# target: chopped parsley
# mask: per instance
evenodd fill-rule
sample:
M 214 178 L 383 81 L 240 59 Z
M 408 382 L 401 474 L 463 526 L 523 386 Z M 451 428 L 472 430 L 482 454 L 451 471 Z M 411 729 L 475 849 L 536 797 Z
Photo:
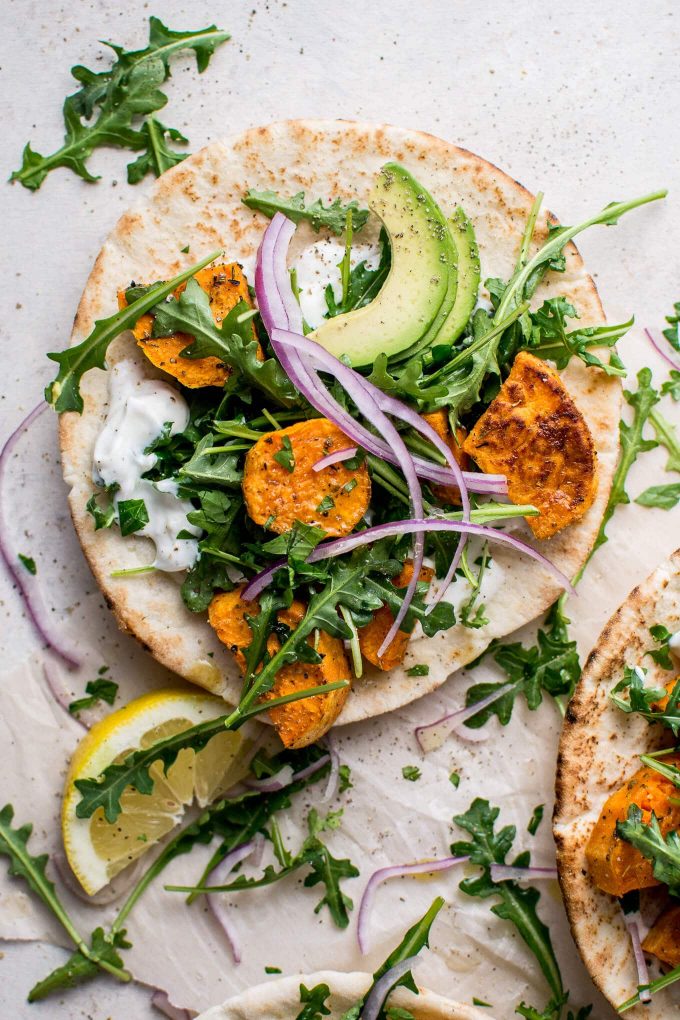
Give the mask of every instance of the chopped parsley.
M 37 573 L 37 567 L 34 559 L 33 558 L 20 553 L 19 552 L 18 558 L 24 567 L 31 575 L 35 576 Z
M 412 677 L 416 677 L 425 676 L 429 675 L 429 665 L 425 664 L 417 664 L 408 668 L 406 671 L 407 676 Z
M 101 701 L 106 702 L 109 706 L 113 705 L 118 689 L 118 684 L 111 680 L 100 675 L 98 679 L 90 681 L 86 684 L 86 696 L 71 702 L 68 707 L 69 711 L 72 715 L 76 715 L 81 711 L 93 707 Z
M 404 779 L 414 782 L 419 780 L 422 774 L 420 769 L 416 766 L 412 765 L 407 765 L 402 768 L 402 775 Z
M 290 473 L 293 473 L 295 469 L 295 457 L 290 438 L 287 436 L 283 436 L 281 449 L 274 454 L 273 458 L 276 462 Z

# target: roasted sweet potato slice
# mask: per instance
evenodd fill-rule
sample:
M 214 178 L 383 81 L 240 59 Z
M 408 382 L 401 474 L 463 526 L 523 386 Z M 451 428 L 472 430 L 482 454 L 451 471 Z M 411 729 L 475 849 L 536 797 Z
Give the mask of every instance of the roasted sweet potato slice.
M 315 742 L 333 725 L 344 705 L 349 692 L 348 687 L 327 694 L 319 695 L 272 709 L 270 716 L 284 745 L 290 748 L 299 748 Z M 285 666 L 278 672 L 274 686 L 265 698 L 269 700 L 297 690 L 328 684 L 340 680 L 351 680 L 351 673 L 342 641 L 321 631 L 315 648 L 323 658 L 319 664 L 293 663 Z M 218 594 L 214 597 L 209 608 L 209 620 L 221 641 L 232 651 L 242 672 L 246 669 L 243 651 L 250 644 L 251 632 L 245 616 L 257 616 L 259 612 L 258 602 L 245 602 L 242 598 L 242 587 L 231 592 Z M 277 613 L 279 621 L 294 629 L 304 616 L 305 608 L 301 602 L 295 600 L 290 607 Z M 279 646 L 279 639 L 271 634 L 268 640 L 268 652 L 274 656 Z
M 527 352 L 520 352 L 515 359 L 511 372 L 497 396 L 477 422 L 464 444 L 464 449 L 484 472 L 506 474 L 510 499 L 516 504 L 532 504 L 540 510 L 540 516 L 527 520 L 537 538 L 547 538 L 583 517 L 594 500 L 597 486 L 596 450 L 588 426 L 557 373 L 542 360 Z
M 362 655 L 371 663 L 384 671 L 390 670 L 403 662 L 411 634 L 400 629 L 391 643 L 382 656 L 378 656 L 378 650 L 394 621 L 394 617 L 390 609 L 384 606 L 375 612 L 370 623 L 359 629 L 359 642 Z M 413 575 L 413 562 L 406 560 L 401 571 L 392 581 L 395 587 L 401 589 L 408 585 Z M 419 577 L 420 581 L 431 581 L 435 573 L 430 567 L 422 567 Z
M 191 336 L 181 333 L 162 338 L 152 338 L 153 315 L 145 314 L 136 323 L 133 333 L 146 357 L 157 367 L 168 373 L 189 388 L 200 388 L 206 386 L 223 386 L 229 374 L 229 370 L 219 358 L 211 357 L 196 359 L 181 358 L 181 353 L 191 342 Z M 247 282 L 239 264 L 232 263 L 203 268 L 196 274 L 195 279 L 210 298 L 211 309 L 215 322 L 219 325 L 230 310 L 241 300 L 251 304 Z M 121 291 L 118 296 L 120 308 L 125 306 L 125 292 Z M 186 287 L 185 282 L 175 290 L 175 296 L 179 295 Z
M 671 967 L 680 966 L 680 904 L 666 909 L 653 925 L 642 943 L 643 950 L 654 955 L 663 963 Z
M 331 536 L 343 536 L 349 534 L 359 522 L 368 508 L 371 492 L 371 483 L 366 464 L 351 469 L 341 462 L 314 472 L 313 465 L 326 455 L 353 445 L 339 428 L 326 418 L 320 418 L 301 422 L 283 429 L 264 434 L 247 453 L 242 486 L 248 513 L 257 524 L 266 525 L 279 534 L 289 531 L 296 520 L 321 527 Z
M 464 471 L 469 469 L 469 458 L 462 448 L 468 433 L 462 426 L 457 426 L 455 437 L 451 430 L 447 413 L 443 408 L 439 410 L 421 415 L 423 419 L 428 423 L 448 446 L 457 462 Z M 460 505 L 460 492 L 457 486 L 431 485 L 432 492 L 443 504 Z
M 630 891 L 655 886 L 661 884 L 653 877 L 653 865 L 636 848 L 616 835 L 616 823 L 627 818 L 629 806 L 635 804 L 642 810 L 644 822 L 649 822 L 652 810 L 659 820 L 661 831 L 665 834 L 680 827 L 680 806 L 670 802 L 669 797 L 675 797 L 678 791 L 671 782 L 649 767 L 642 767 L 606 801 L 586 847 L 586 857 L 590 874 L 597 887 L 607 893 L 619 897 Z M 669 764 L 680 765 L 680 754 L 674 754 L 665 759 Z

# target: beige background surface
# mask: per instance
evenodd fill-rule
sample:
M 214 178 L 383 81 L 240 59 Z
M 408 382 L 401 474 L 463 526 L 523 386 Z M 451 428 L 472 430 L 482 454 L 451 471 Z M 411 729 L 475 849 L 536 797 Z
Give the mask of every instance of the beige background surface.
M 547 204 L 567 223 L 610 201 L 667 185 L 673 190 L 665 206 L 634 214 L 613 230 L 597 229 L 580 245 L 612 322 L 636 314 L 639 325 L 659 326 L 679 292 L 680 206 L 675 194 L 680 164 L 680 36 L 676 4 L 574 1 L 563 15 L 530 2 L 363 3 L 259 2 L 223 4 L 164 2 L 162 6 L 34 2 L 5 0 L 0 68 L 5 174 L 16 166 L 26 139 L 47 153 L 61 141 L 60 103 L 71 86 L 67 68 L 76 61 L 97 68 L 97 37 L 141 46 L 148 13 L 160 13 L 171 27 L 199 27 L 213 20 L 234 34 L 200 78 L 189 61 L 177 63 L 164 120 L 187 131 L 193 147 L 253 124 L 285 117 L 345 116 L 398 123 L 427 130 L 477 151 L 528 185 L 545 191 Z M 444 850 L 452 837 L 450 818 L 481 793 L 502 805 L 504 821 L 518 821 L 520 849 L 533 804 L 549 801 L 558 722 L 549 704 L 532 716 L 519 709 L 509 727 L 486 744 L 470 747 L 452 741 L 424 766 L 420 784 L 402 783 L 401 765 L 418 761 L 412 738 L 413 722 L 434 718 L 443 706 L 459 703 L 464 687 L 455 679 L 424 705 L 346 731 L 341 750 L 354 767 L 356 786 L 335 851 L 350 851 L 363 869 L 350 891 L 356 900 L 372 867 Z M 50 176 L 36 196 L 16 187 L 0 187 L 0 221 L 3 225 L 2 436 L 35 403 L 51 372 L 43 353 L 64 346 L 84 279 L 109 228 L 141 190 L 127 188 L 122 153 L 104 153 L 91 161 L 105 179 L 90 187 L 62 170 Z M 506 1018 L 523 996 L 542 1006 L 545 993 L 525 952 L 481 902 L 462 899 L 451 878 L 384 890 L 385 911 L 376 917 L 372 965 L 439 890 L 452 901 L 418 980 L 462 1000 L 481 993 Z M 36 434 L 27 459 L 31 484 L 17 496 L 17 521 L 41 570 L 53 572 L 55 605 L 81 615 L 93 666 L 110 661 L 124 693 L 164 680 L 163 673 L 116 631 L 92 586 L 70 529 L 55 460 L 56 444 L 47 420 Z M 21 816 L 39 819 L 37 840 L 47 847 L 60 776 L 39 771 L 53 753 L 64 759 L 78 734 L 52 714 L 37 685 L 41 655 L 16 595 L 3 577 L 0 589 L 5 703 L 0 739 L 17 766 L 0 784 Z M 631 586 L 677 545 L 679 515 L 633 507 L 621 509 L 571 611 L 584 652 Z M 200 917 L 182 937 L 203 940 L 205 961 L 186 970 L 204 995 L 209 974 L 216 998 L 261 979 L 265 962 L 287 968 L 358 967 L 352 927 L 342 935 L 313 918 L 310 905 L 290 888 L 298 935 L 286 959 L 250 957 L 234 972 L 212 927 Z M 62 951 L 33 945 L 7 948 L 0 964 L 0 1004 L 15 1017 L 151 1017 L 147 991 L 96 984 L 64 1000 L 29 1008 L 22 1003 L 26 989 Z M 182 917 L 161 915 L 162 893 L 133 923 L 136 944 L 147 944 L 147 964 L 176 971 L 188 948 L 176 936 Z M 546 887 L 541 911 L 551 925 L 575 1001 L 591 1001 L 591 987 L 571 947 L 558 898 Z M 663 453 L 648 454 L 630 477 L 631 496 L 663 479 Z M 628 365 L 653 364 L 657 383 L 665 374 L 635 328 L 622 349 Z M 259 931 L 277 923 L 254 903 L 239 908 L 241 923 Z M 535 862 L 548 864 L 552 851 L 546 822 L 536 843 Z M 25 911 L 23 934 L 41 929 L 39 912 Z M 463 778 L 457 792 L 447 786 L 446 775 L 455 765 Z

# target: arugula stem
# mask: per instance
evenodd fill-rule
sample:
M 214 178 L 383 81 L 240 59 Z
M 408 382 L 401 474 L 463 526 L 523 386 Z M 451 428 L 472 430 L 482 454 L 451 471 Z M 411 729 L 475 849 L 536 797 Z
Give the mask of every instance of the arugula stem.
M 203 546 L 202 551 L 216 558 L 235 565 L 252 572 L 255 568 L 236 556 L 215 548 L 207 546 Z
M 363 676 L 363 659 L 361 654 L 358 631 L 350 612 L 344 605 L 340 605 L 340 612 L 347 626 L 351 632 L 351 636 L 349 643 L 354 673 L 356 678 L 359 679 Z
M 488 331 L 460 351 L 448 362 L 441 368 L 427 377 L 428 386 L 440 376 L 448 374 L 470 358 L 469 357 L 492 342 L 498 340 L 509 326 L 522 316 L 529 309 L 530 303 L 526 301 L 507 312 L 501 317 L 498 311 L 494 317 L 492 326 Z
M 652 995 L 668 987 L 680 979 L 680 967 L 677 967 L 661 977 L 651 982 L 646 986 Z M 625 1012 L 640 1002 L 639 990 L 635 995 L 620 1005 L 616 1007 L 618 1013 Z
M 521 270 L 526 264 L 530 246 L 532 241 L 538 216 L 544 196 L 543 192 L 538 191 L 536 195 L 529 215 L 523 236 L 516 266 L 516 271 Z

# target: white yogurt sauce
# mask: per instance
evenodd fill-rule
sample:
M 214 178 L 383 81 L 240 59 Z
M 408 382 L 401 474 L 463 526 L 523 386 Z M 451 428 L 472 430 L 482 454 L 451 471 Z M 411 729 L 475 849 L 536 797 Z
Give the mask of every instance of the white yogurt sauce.
M 669 648 L 676 658 L 680 659 L 680 630 L 672 635 L 669 640 L 668 644 Z
M 116 508 L 120 500 L 143 499 L 150 520 L 137 534 L 150 538 L 156 546 L 156 556 L 153 564 L 158 570 L 173 572 L 188 569 L 198 557 L 198 542 L 194 539 L 177 539 L 178 533 L 184 530 L 196 536 L 200 535 L 200 529 L 188 523 L 187 515 L 193 508 L 190 501 L 179 499 L 177 483 L 170 478 L 154 483 L 141 477 L 157 464 L 156 454 L 143 452 L 162 432 L 166 423 L 171 422 L 170 434 L 174 435 L 184 430 L 189 420 L 188 405 L 181 395 L 170 385 L 162 381 L 145 378 L 134 361 L 122 360 L 109 371 L 109 410 L 106 422 L 96 441 L 94 451 L 94 478 L 96 482 L 119 487 L 113 498 Z
M 344 241 L 338 238 L 324 238 L 307 247 L 300 255 L 295 265 L 300 293 L 300 303 L 305 320 L 313 328 L 317 328 L 324 320 L 324 314 L 327 310 L 324 294 L 327 285 L 331 284 L 337 300 L 341 298 L 342 291 L 340 273 L 338 266 L 344 256 L 345 248 Z M 353 269 L 360 261 L 366 261 L 369 268 L 377 268 L 380 258 L 380 246 L 372 244 L 352 244 L 350 263 Z

